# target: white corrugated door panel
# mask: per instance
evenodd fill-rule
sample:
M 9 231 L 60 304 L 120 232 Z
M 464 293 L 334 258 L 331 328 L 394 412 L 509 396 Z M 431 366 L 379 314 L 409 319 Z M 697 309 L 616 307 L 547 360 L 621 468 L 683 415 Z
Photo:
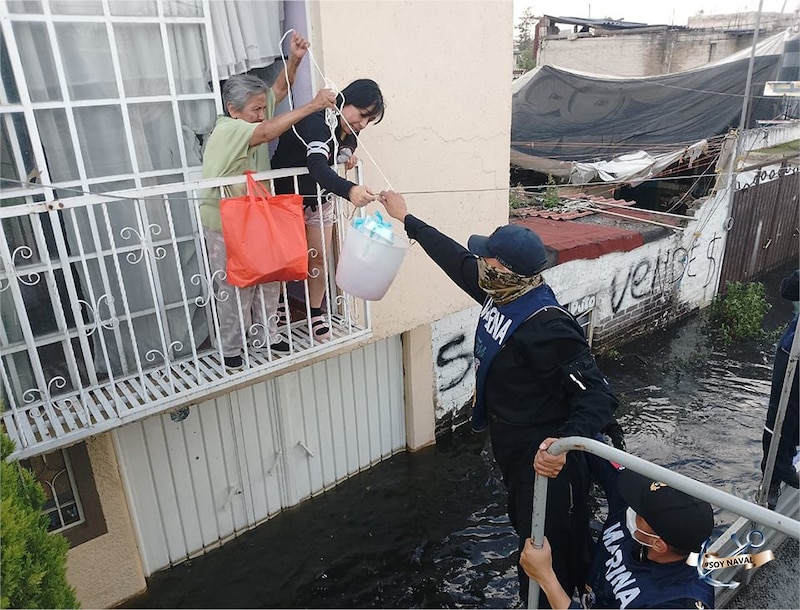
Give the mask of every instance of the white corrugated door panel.
M 391 453 L 406 448 L 406 433 L 403 364 L 401 337 L 399 335 L 383 342 L 386 355 L 385 368 L 384 368 L 389 394 L 388 398 L 389 402 L 387 407 L 391 413 L 392 436 L 392 443 L 389 452 Z
M 171 560 L 175 558 L 184 557 L 189 553 L 183 531 L 184 524 L 181 522 L 176 481 L 172 471 L 171 458 L 166 437 L 164 433 L 163 416 L 159 416 L 143 420 L 142 424 L 148 458 L 151 466 L 153 481 L 155 482 L 158 501 L 158 513 L 161 518 L 168 554 Z M 180 490 L 185 492 L 185 487 Z
M 120 453 L 118 457 L 129 491 L 129 505 L 140 536 L 143 566 L 147 574 L 180 561 L 247 526 L 246 515 L 231 424 L 231 410 L 229 399 L 224 397 L 191 407 L 187 419 L 174 423 L 167 413 L 125 426 L 116 431 Z
M 214 401 L 209 401 L 191 408 L 190 415 L 182 422 L 195 497 L 207 500 L 195 502 L 197 508 L 199 525 L 203 547 L 215 544 L 219 539 L 228 537 L 235 531 L 231 511 L 222 509 L 227 499 L 227 484 L 220 484 L 225 482 L 224 461 L 218 416 Z
M 312 365 L 293 373 L 283 375 L 279 380 L 281 412 L 285 423 L 290 432 L 287 443 L 287 454 L 295 457 L 286 459 L 294 465 L 295 471 L 291 477 L 294 489 L 287 501 L 289 505 L 308 497 L 317 491 L 335 483 L 333 438 L 329 432 L 320 432 L 330 430 L 330 419 L 329 406 L 326 402 L 317 408 L 313 399 L 314 391 L 315 370 Z M 313 454 L 313 457 L 303 456 L 303 448 L 295 444 L 301 439 Z
M 347 455 L 347 425 L 345 421 L 343 405 L 343 399 L 339 385 L 342 356 L 330 358 L 317 365 L 322 369 L 320 377 L 325 380 L 324 385 L 315 385 L 315 402 L 317 406 L 328 402 L 330 406 L 331 431 L 333 439 L 334 455 L 334 465 L 336 482 L 345 478 L 349 475 Z
M 286 426 L 288 501 L 295 504 L 365 468 L 405 446 L 401 349 L 399 337 L 394 337 L 282 376 L 278 380 L 279 404 Z M 397 422 L 403 435 L 397 437 Z
M 346 475 L 351 475 L 359 471 L 361 466 L 358 451 L 358 431 L 356 411 L 357 400 L 354 392 L 353 375 L 357 373 L 363 379 L 363 371 L 356 372 L 353 368 L 354 362 L 350 352 L 337 358 L 339 366 L 337 368 L 338 377 L 332 380 L 339 389 L 344 429 L 344 436 L 341 440 L 343 441 L 345 453 Z
M 369 402 L 366 379 L 371 373 L 366 366 L 364 350 L 355 350 L 349 354 L 351 363 L 349 379 L 345 379 L 343 383 L 352 384 L 353 406 L 356 436 L 353 445 L 356 451 L 359 468 L 363 468 L 372 463 L 373 459 L 370 447 Z
M 375 342 L 359 351 L 364 363 L 364 370 L 372 372 L 364 375 L 363 384 L 365 395 L 365 402 L 367 406 L 367 438 L 369 446 L 370 463 L 375 463 L 383 457 L 381 425 L 381 410 L 378 397 L 379 376 L 375 371 L 374 363 L 376 359 Z
M 141 421 L 123 427 L 115 431 L 119 448 L 118 463 L 130 490 L 129 505 L 132 519 L 137 525 L 140 541 L 140 550 L 143 568 L 147 576 L 158 569 L 169 565 L 170 559 L 166 543 L 166 538 L 160 513 L 157 493 L 145 440 L 145 433 Z
M 282 454 L 279 433 L 275 428 L 273 420 L 275 415 L 274 381 L 262 382 L 237 391 L 231 395 L 234 412 L 238 415 L 240 435 L 237 436 L 241 474 L 243 480 L 244 500 L 249 513 L 248 521 L 252 524 L 262 521 L 280 510 L 281 506 L 280 479 L 284 470 L 280 467 Z

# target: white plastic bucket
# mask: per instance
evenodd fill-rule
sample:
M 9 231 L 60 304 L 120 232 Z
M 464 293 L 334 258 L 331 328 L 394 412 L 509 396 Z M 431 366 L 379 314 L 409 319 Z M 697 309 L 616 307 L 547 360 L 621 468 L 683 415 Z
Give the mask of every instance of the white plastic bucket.
M 341 251 L 336 272 L 336 283 L 343 290 L 359 298 L 374 301 L 380 300 L 386 293 L 398 271 L 409 245 L 408 241 L 401 235 L 394 234 L 394 244 L 391 245 L 380 239 L 373 238 L 355 229 L 351 224 L 348 228 Z

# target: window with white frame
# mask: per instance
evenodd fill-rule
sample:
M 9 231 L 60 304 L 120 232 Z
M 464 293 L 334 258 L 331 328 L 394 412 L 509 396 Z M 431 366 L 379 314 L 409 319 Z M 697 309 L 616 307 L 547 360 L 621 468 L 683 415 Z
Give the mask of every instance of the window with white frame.
M 278 54 L 283 15 L 283 0 L 259 2 L 210 2 L 206 0 L 0 0 L 0 206 L 16 205 L 198 179 L 202 146 L 221 110 L 219 78 L 271 64 Z M 196 245 L 197 225 L 186 204 L 192 193 L 182 197 L 123 201 L 116 205 L 1 219 L 6 242 L 2 265 L 30 269 L 15 294 L 0 280 L 0 345 L 3 357 L 3 394 L 20 400 L 29 390 L 41 395 L 57 389 L 66 391 L 114 372 L 129 373 L 152 346 L 143 341 L 135 355 L 118 322 L 137 327 L 137 333 L 175 337 L 174 345 L 189 343 L 180 339 L 191 331 L 201 337 L 209 323 L 202 311 L 189 320 L 177 313 L 185 299 L 193 300 L 200 292 L 179 293 L 176 279 L 155 260 L 152 266 L 130 264 L 130 251 L 145 241 L 155 250 L 163 243 L 177 241 L 182 271 L 188 278 L 200 271 Z M 124 283 L 133 286 L 155 285 L 155 290 L 119 290 Z M 17 311 L 26 311 L 29 320 L 18 319 Z
M 21 465 L 31 471 L 34 477 L 44 490 L 45 498 L 43 513 L 47 516 L 49 531 L 62 533 L 73 547 L 103 535 L 107 533 L 107 526 L 95 482 L 93 471 L 85 443 L 79 443 L 68 448 L 37 456 L 21 461 Z
M 48 454 L 37 456 L 21 462 L 23 466 L 29 469 L 43 488 L 45 493 L 45 502 L 43 511 L 49 521 L 49 532 L 59 532 L 84 523 L 85 519 L 72 468 L 68 455 L 65 449 Z

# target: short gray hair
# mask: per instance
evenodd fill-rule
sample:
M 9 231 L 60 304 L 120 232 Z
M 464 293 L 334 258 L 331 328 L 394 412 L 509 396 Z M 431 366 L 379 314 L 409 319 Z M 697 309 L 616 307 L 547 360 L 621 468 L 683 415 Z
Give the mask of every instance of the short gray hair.
M 238 111 L 242 110 L 252 96 L 268 92 L 269 87 L 266 82 L 256 76 L 248 74 L 243 74 L 230 77 L 224 84 L 222 90 L 222 96 L 224 111 L 228 114 L 227 108 L 229 103 Z

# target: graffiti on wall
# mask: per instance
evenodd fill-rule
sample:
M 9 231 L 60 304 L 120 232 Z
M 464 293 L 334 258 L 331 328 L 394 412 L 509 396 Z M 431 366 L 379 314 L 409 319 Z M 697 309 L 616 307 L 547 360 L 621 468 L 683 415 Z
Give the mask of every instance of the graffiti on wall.
M 681 246 L 666 252 L 659 252 L 655 259 L 649 258 L 642 259 L 625 268 L 616 271 L 612 278 L 610 290 L 612 312 L 616 313 L 643 299 L 668 294 L 676 288 L 684 277 L 697 277 L 699 269 L 705 268 L 704 289 L 714 280 L 717 263 L 715 253 L 715 243 L 721 239 L 715 232 L 705 249 L 705 259 L 703 255 L 700 242 L 696 240 L 687 248 Z
M 465 334 L 461 333 L 453 337 L 438 349 L 436 355 L 436 367 L 440 373 L 437 377 L 437 384 L 439 392 L 445 392 L 459 386 L 472 370 L 473 362 L 472 350 Z
M 455 413 L 472 400 L 474 386 L 474 361 L 473 357 L 474 337 L 474 329 L 479 309 L 473 308 L 456 313 L 432 324 L 432 342 L 436 401 L 436 416 L 438 421 L 448 412 Z
M 737 173 L 736 178 L 735 190 L 737 191 L 749 188 L 778 179 L 784 176 L 800 172 L 800 166 L 793 166 L 783 167 L 778 164 L 762 168 Z

